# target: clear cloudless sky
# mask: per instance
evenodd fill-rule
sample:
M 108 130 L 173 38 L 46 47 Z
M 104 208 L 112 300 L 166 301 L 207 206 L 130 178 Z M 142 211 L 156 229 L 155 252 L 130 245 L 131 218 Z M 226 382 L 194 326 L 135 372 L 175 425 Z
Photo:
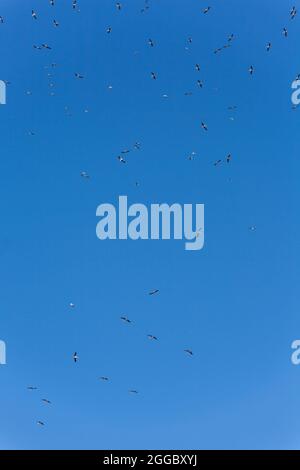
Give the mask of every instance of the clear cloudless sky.
M 0 338 L 7 344 L 7 365 L 0 367 L 0 449 L 300 449 L 299 404 L 300 367 L 291 365 L 291 342 L 300 337 L 299 297 L 296 290 L 299 268 L 299 142 L 300 109 L 292 109 L 290 85 L 300 71 L 299 53 L 300 11 L 294 21 L 289 18 L 293 3 L 286 0 L 149 0 L 149 9 L 143 14 L 144 0 L 124 0 L 120 12 L 112 0 L 78 0 L 78 9 L 73 12 L 71 0 L 56 0 L 54 8 L 47 0 L 0 0 L 0 12 L 5 22 L 0 25 L 1 79 L 9 81 L 6 106 L 0 106 L 1 140 L 0 203 Z M 117 204 L 118 195 L 127 195 L 130 203 L 205 203 L 205 248 L 199 252 L 184 251 L 184 241 L 99 241 L 95 235 L 97 205 L 107 202 Z M 117 162 L 118 154 L 138 141 L 142 148 L 126 155 L 127 165 Z M 231 47 L 214 54 L 232 33 L 236 36 Z M 232 162 L 215 167 L 214 162 L 232 153 Z M 35 50 L 33 45 L 49 44 L 51 50 Z M 121 314 L 134 321 L 130 326 L 121 322 Z M 152 288 L 161 290 L 157 297 L 147 295 Z M 159 337 L 158 343 L 147 339 L 147 333 Z M 80 358 L 76 365 L 71 358 L 76 350 Z M 81 170 L 90 173 L 89 181 L 80 176 Z M 187 347 L 195 352 L 192 358 L 183 352 Z M 201 129 L 202 120 L 210 127 L 208 133 Z M 284 26 L 290 31 L 287 39 L 281 34 Z M 252 64 L 256 68 L 252 78 L 247 70 Z M 29 384 L 39 387 L 36 392 L 27 391 Z M 110 382 L 100 382 L 99 376 L 109 376 Z M 52 400 L 49 406 L 42 404 L 41 398 Z M 39 15 L 36 21 L 31 16 L 32 8 Z M 266 43 L 272 42 L 272 51 L 266 52 Z M 37 419 L 46 422 L 44 427 L 36 426 Z M 129 394 L 128 389 L 138 389 L 138 395 Z M 202 89 L 197 86 L 197 79 L 204 80 Z M 202 12 L 210 3 L 211 9 L 207 15 Z M 197 154 L 191 162 L 188 157 L 193 151 Z M 157 73 L 157 80 L 151 80 L 151 72 Z M 147 45 L 150 37 L 156 46 Z M 74 78 L 77 71 L 84 79 Z

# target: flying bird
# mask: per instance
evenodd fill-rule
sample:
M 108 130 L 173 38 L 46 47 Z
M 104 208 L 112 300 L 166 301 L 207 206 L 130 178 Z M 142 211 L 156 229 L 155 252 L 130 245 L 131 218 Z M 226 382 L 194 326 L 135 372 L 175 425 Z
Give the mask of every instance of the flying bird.
M 185 349 L 184 352 L 186 352 L 188 355 L 193 356 L 194 355 L 193 351 L 189 349 Z
M 109 381 L 109 378 L 105 376 L 101 376 L 99 379 L 103 381 Z
M 45 425 L 45 423 L 39 420 L 36 422 L 38 424 L 36 425 L 43 426 Z
M 32 391 L 39 389 L 35 386 L 28 386 L 27 389 L 31 391 Z
M 85 77 L 79 73 L 75 72 L 77 73 L 74 74 L 77 79 L 82 79 Z
M 196 157 L 196 152 L 193 151 L 188 157 L 188 158 L 190 161 L 194 160 L 195 155 Z
M 46 404 L 52 404 L 50 403 L 52 402 L 47 399 L 42 399 L 41 401 L 45 403 Z
M 106 33 L 109 34 L 112 32 L 112 27 L 109 26 L 106 30 Z
M 138 391 L 136 390 L 129 390 L 129 393 L 134 394 L 138 394 Z
M 226 161 L 228 163 L 230 163 L 231 159 L 232 159 L 232 155 L 230 153 L 228 156 L 227 154 Z
M 203 10 L 203 13 L 206 14 L 211 10 L 211 7 L 209 6 Z
M 120 319 L 126 323 L 130 324 L 133 322 L 130 320 L 125 316 L 121 316 Z
M 214 166 L 219 166 L 222 162 L 222 160 L 218 159 L 220 160 L 217 160 L 214 164 Z
M 122 8 L 122 4 L 119 2 L 116 3 L 116 8 L 120 11 Z
M 77 0 L 73 0 L 72 6 L 73 10 L 75 10 L 77 6 Z
M 89 175 L 86 171 L 82 171 L 80 174 L 81 177 L 87 179 L 91 178 L 90 177 Z
M 144 8 L 141 9 L 141 13 L 145 13 L 150 7 L 149 4 L 149 0 L 145 0 Z
M 269 41 L 269 43 L 267 43 L 266 50 L 269 51 L 271 50 L 272 45 Z
M 282 30 L 284 36 L 287 38 L 288 36 L 288 32 L 287 28 L 283 28 L 283 32 Z
M 32 12 L 32 18 L 36 20 L 37 20 L 37 15 L 35 11 L 33 9 Z
M 203 88 L 203 84 L 204 85 L 202 80 L 197 80 L 197 85 L 201 88 Z
M 149 295 L 152 296 L 156 294 L 159 293 L 159 290 L 157 289 L 151 291 L 150 290 Z
M 44 48 L 49 50 L 53 49 L 47 44 L 42 44 L 42 48 Z
M 151 76 L 153 80 L 156 80 L 157 78 L 157 74 L 155 72 L 151 72 Z
M 155 336 L 150 334 L 146 336 L 151 340 L 155 340 L 156 341 L 159 339 Z
M 53 22 L 54 26 L 57 27 L 59 26 L 59 22 L 54 19 Z
M 295 6 L 294 5 L 290 13 L 291 19 L 294 19 L 297 14 L 297 10 Z
M 248 70 L 251 76 L 252 74 L 253 76 L 254 71 L 254 67 L 251 65 Z
M 152 38 L 148 39 L 148 43 L 150 47 L 154 47 L 154 43 L 152 39 L 150 39 Z
M 208 131 L 208 127 L 203 121 L 201 124 L 202 129 L 206 131 Z
M 2 16 L 0 16 L 0 23 L 2 23 L 3 25 L 4 21 L 4 17 Z
M 195 64 L 195 67 L 196 71 L 200 71 L 200 66 L 197 62 L 197 64 Z
M 76 351 L 73 355 L 73 359 L 75 363 L 79 360 L 79 356 L 78 356 Z
M 53 6 L 55 5 L 55 0 L 50 0 L 50 5 Z
M 118 158 L 119 162 L 125 164 L 126 162 L 126 160 L 121 156 L 116 157 Z

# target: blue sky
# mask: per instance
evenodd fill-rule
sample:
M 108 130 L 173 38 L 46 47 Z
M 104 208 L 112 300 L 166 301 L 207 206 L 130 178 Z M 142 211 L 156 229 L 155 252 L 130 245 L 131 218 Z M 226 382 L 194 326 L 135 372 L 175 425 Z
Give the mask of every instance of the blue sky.
M 288 15 L 293 4 L 287 1 L 257 0 L 246 1 L 150 0 L 148 12 L 142 14 L 143 0 L 124 0 L 122 11 L 117 11 L 114 0 L 78 0 L 79 11 L 72 11 L 72 0 L 57 0 L 54 8 L 45 0 L 0 0 L 0 13 L 5 21 L 0 25 L 1 79 L 9 81 L 6 106 L 0 106 L 1 131 L 0 338 L 7 343 L 7 366 L 0 366 L 0 449 L 299 449 L 299 368 L 290 365 L 291 342 L 300 337 L 299 304 L 295 283 L 299 275 L 299 223 L 297 217 L 299 159 L 296 145 L 300 109 L 291 110 L 291 84 L 300 70 L 298 44 L 300 16 L 291 21 Z M 103 202 L 116 203 L 119 195 L 127 195 L 130 203 L 205 203 L 205 248 L 198 252 L 186 252 L 182 241 L 101 241 L 96 238 L 96 207 Z M 139 140 L 142 149 L 128 154 L 126 166 L 119 163 L 115 157 L 123 150 Z M 216 55 L 212 51 L 224 45 L 232 32 L 236 37 L 231 47 Z M 214 167 L 213 163 L 231 153 L 232 164 Z M 129 326 L 119 320 L 123 313 L 135 323 Z M 49 44 L 52 50 L 34 50 L 33 45 Z M 156 335 L 160 342 L 149 342 L 147 333 Z M 76 350 L 81 360 L 75 365 L 71 356 Z M 182 350 L 192 348 L 195 357 L 188 357 Z M 80 171 L 88 171 L 90 180 L 80 178 Z M 200 127 L 202 120 L 210 127 L 206 134 Z M 109 384 L 97 380 L 102 375 L 110 377 Z M 159 288 L 159 295 L 150 297 L 148 291 Z M 28 392 L 27 385 L 37 385 L 38 391 Z M 140 392 L 136 397 L 127 392 L 132 387 Z M 282 36 L 282 27 L 288 27 L 289 38 Z M 52 400 L 52 406 L 43 405 L 41 398 Z M 247 72 L 250 65 L 256 67 L 253 77 Z M 77 81 L 73 73 L 80 72 L 85 78 Z M 210 3 L 211 9 L 207 16 L 201 12 Z M 31 19 L 32 7 L 37 12 L 38 20 Z M 204 81 L 203 89 L 196 87 L 198 78 Z M 37 419 L 46 422 L 43 429 L 36 425 Z M 187 157 L 193 151 L 198 153 L 192 162 Z M 270 40 L 273 49 L 268 53 L 265 46 Z M 157 72 L 157 81 L 151 80 L 151 71 Z M 148 46 L 149 37 L 156 43 L 154 48 Z M 53 27 L 53 18 L 60 22 L 58 29 Z M 234 104 L 238 109 L 233 113 L 227 109 Z M 257 225 L 255 233 L 247 227 Z

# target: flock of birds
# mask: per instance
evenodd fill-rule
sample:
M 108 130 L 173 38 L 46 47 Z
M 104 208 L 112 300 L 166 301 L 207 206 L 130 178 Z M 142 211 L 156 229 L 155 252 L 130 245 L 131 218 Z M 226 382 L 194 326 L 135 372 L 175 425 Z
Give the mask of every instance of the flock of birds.
M 218 54 L 224 50 L 231 47 L 235 39 L 235 35 L 232 33 L 228 36 L 226 44 L 214 50 L 214 54 Z M 33 48 L 39 50 L 51 50 L 52 48 L 49 44 L 45 43 L 38 45 L 33 45 Z M 126 151 L 122 151 L 121 154 L 117 156 L 117 160 L 123 164 L 127 163 L 124 153 L 129 153 L 130 149 Z M 293 6 L 290 11 L 290 19 L 293 20 L 297 17 L 297 10 L 295 6 Z M 80 12 L 77 0 L 72 0 L 72 9 Z M 150 7 L 149 0 L 145 0 L 145 7 L 141 9 L 141 13 L 146 12 Z M 78 72 L 74 72 L 75 79 L 82 80 L 85 78 L 83 74 Z M 250 65 L 248 69 L 250 76 L 253 76 L 255 72 L 255 65 Z M 158 72 L 153 71 L 149 74 L 153 80 L 158 80 Z M 206 133 L 209 129 L 207 123 L 201 121 L 201 127 Z M 288 38 L 288 31 L 287 27 L 282 27 L 282 33 L 285 38 Z M 80 176 L 87 179 L 91 178 L 87 171 L 82 171 Z M 34 20 L 38 20 L 39 16 L 35 10 L 32 10 L 31 15 Z M 152 38 L 148 38 L 148 44 L 152 49 L 156 44 Z M 197 85 L 200 89 L 204 87 L 204 81 L 198 78 Z M 212 9 L 211 5 L 203 9 L 203 14 L 208 14 Z M 272 44 L 269 40 L 266 45 L 267 52 L 270 52 L 272 48 Z M 118 2 L 115 5 L 117 10 L 121 11 L 123 7 L 122 3 Z M 215 167 L 219 166 L 224 161 L 219 159 L 213 163 Z M 201 72 L 201 66 L 197 62 L 194 67 L 197 72 Z M 111 26 L 106 27 L 106 34 L 111 34 L 113 30 Z M 53 19 L 53 25 L 57 28 L 61 24 L 55 19 Z M 224 159 L 225 162 L 230 163 L 232 157 L 231 154 Z M 190 161 L 195 157 L 196 153 L 192 152 L 193 153 L 187 157 Z M 229 106 L 228 110 L 233 111 L 238 108 L 235 106 Z M 68 108 L 66 105 L 65 110 L 68 116 L 72 116 Z M 192 45 L 193 37 L 188 37 L 188 43 Z M 50 5 L 55 7 L 55 0 L 50 0 Z M 191 96 L 192 92 L 189 91 L 185 92 L 185 96 Z M 27 133 L 31 136 L 35 135 L 35 131 L 30 131 Z M 4 18 L 0 15 L 0 22 L 4 24 Z M 54 63 L 49 66 L 54 68 L 58 65 Z M 54 83 L 49 83 L 50 88 L 54 87 Z M 164 94 L 162 98 L 168 98 L 168 94 Z M 300 80 L 300 74 L 298 74 L 296 80 Z M 27 91 L 27 95 L 32 95 L 31 91 Z M 112 90 L 112 84 L 107 87 Z M 83 111 L 88 114 L 88 108 Z M 54 90 L 49 94 L 54 95 Z M 50 77 L 53 75 L 49 73 L 48 76 Z M 137 187 L 139 184 L 137 181 L 136 183 Z
M 121 321 L 129 325 L 134 322 L 127 317 L 128 316 L 122 315 L 120 318 Z M 75 351 L 72 355 L 72 359 L 75 364 L 79 361 L 79 354 Z M 158 337 L 152 334 L 148 334 L 147 337 L 150 341 L 158 341 Z M 147 295 L 152 296 L 159 294 L 159 289 L 152 289 Z M 51 405 L 53 403 L 48 399 L 42 397 L 41 402 L 47 405 Z M 194 356 L 194 352 L 190 349 L 184 349 L 183 352 L 190 356 Z M 30 385 L 27 388 L 28 391 L 32 392 L 38 390 L 37 386 Z M 101 381 L 108 382 L 110 379 L 106 376 L 100 376 L 99 378 Z M 128 392 L 135 395 L 139 393 L 139 391 L 135 389 L 129 389 Z M 45 426 L 45 422 L 37 419 L 36 424 L 40 426 Z M 76 304 L 70 301 L 69 306 L 72 310 L 76 308 Z
M 119 319 L 126 324 L 130 325 L 134 322 L 126 316 L 122 315 Z M 75 364 L 80 360 L 78 353 L 75 351 L 72 355 L 72 359 Z M 148 292 L 148 296 L 154 296 L 160 293 L 159 289 L 154 289 Z M 158 341 L 158 337 L 152 334 L 148 334 L 147 337 L 150 341 Z M 182 351 L 189 356 L 194 356 L 194 351 L 188 348 Z M 31 392 L 37 391 L 38 387 L 34 385 L 29 385 L 31 386 L 27 386 L 27 390 Z M 46 405 L 50 405 L 53 403 L 49 399 L 45 398 L 41 398 L 41 402 Z M 98 379 L 104 382 L 109 382 L 110 378 L 106 376 L 100 376 Z M 135 389 L 130 389 L 127 391 L 131 394 L 138 395 L 139 391 Z M 41 420 L 37 420 L 36 423 L 39 426 L 45 426 L 45 422 Z M 76 308 L 76 304 L 72 302 L 69 303 L 69 308 L 74 309 Z
M 127 163 L 126 155 L 130 152 L 140 150 L 141 146 L 140 142 L 135 142 L 132 147 L 122 150 L 117 157 L 118 161 L 123 164 Z M 218 54 L 231 47 L 236 39 L 234 34 L 230 34 L 227 39 L 226 43 L 222 46 L 214 50 L 214 54 Z M 223 163 L 230 164 L 232 160 L 232 154 L 230 153 L 223 158 L 217 160 L 213 163 L 216 168 Z M 35 50 L 50 50 L 53 48 L 47 43 L 32 45 Z M 76 350 L 72 355 L 72 360 L 76 365 L 81 358 Z M 150 4 L 149 0 L 145 0 L 141 13 L 145 13 L 150 8 Z M 294 20 L 297 15 L 297 10 L 294 5 L 290 11 L 290 19 Z M 84 80 L 85 75 L 77 71 L 73 73 L 76 80 Z M 39 13 L 32 9 L 31 16 L 33 21 L 39 21 Z M 147 42 L 149 47 L 153 48 L 157 46 L 156 41 L 152 38 L 148 38 Z M 72 0 L 71 7 L 74 11 L 79 11 L 78 0 Z M 129 325 L 133 323 L 126 315 L 121 315 L 120 320 Z M 202 120 L 200 128 L 205 132 L 209 132 L 209 127 L 207 123 Z M 151 341 L 155 342 L 159 340 L 157 336 L 153 334 L 148 334 L 147 338 Z M 80 176 L 84 179 L 90 179 L 90 174 L 86 171 L 81 171 Z M 282 34 L 284 38 L 288 38 L 289 33 L 287 27 L 282 27 Z M 194 354 L 192 349 L 187 348 L 182 351 L 187 355 L 192 357 Z M 255 65 L 250 65 L 248 71 L 251 77 L 255 72 Z M 157 72 L 152 71 L 150 75 L 153 80 L 158 80 L 159 76 Z M 53 403 L 47 398 L 42 398 L 41 402 L 48 406 Z M 203 14 L 208 15 L 213 8 L 209 6 L 203 9 Z M 197 86 L 202 89 L 205 85 L 203 80 L 197 79 Z M 32 392 L 37 391 L 39 387 L 30 385 L 26 388 Z M 155 289 L 149 292 L 150 297 L 159 294 L 159 289 Z M 269 41 L 266 45 L 266 51 L 270 52 L 273 44 Z M 60 22 L 54 18 L 53 25 L 55 28 L 59 28 Z M 192 161 L 196 156 L 196 152 L 192 152 L 187 158 Z M 121 11 L 123 6 L 119 1 L 115 5 L 117 10 Z M 107 26 L 106 33 L 110 35 L 113 31 L 112 26 Z M 236 111 L 237 105 L 227 107 L 230 112 Z M 201 68 L 200 64 L 196 62 L 195 67 L 196 72 L 200 72 Z M 35 422 L 40 426 L 45 426 L 45 422 L 39 419 Z M 111 380 L 106 376 L 102 376 L 98 378 L 105 382 Z M 129 389 L 129 393 L 134 394 L 139 394 L 138 390 L 134 389 Z M 55 69 L 57 63 L 51 63 L 47 68 Z M 252 225 L 248 228 L 252 232 L 256 230 L 256 225 Z M 71 115 L 69 108 L 66 105 L 65 109 L 66 115 Z M 72 301 L 68 306 L 73 309 L 77 306 Z M 0 24 L 5 23 L 5 18 L 0 15 Z M 187 43 L 192 44 L 193 38 L 188 36 Z M 55 6 L 56 0 L 49 1 L 51 7 Z M 33 137 L 36 133 L 31 130 L 27 133 Z M 54 85 L 52 82 L 48 85 L 53 89 Z M 30 96 L 32 93 L 30 90 L 25 93 Z M 168 94 L 164 94 L 162 98 L 168 98 Z M 53 73 L 48 73 L 50 79 Z M 189 96 L 191 92 L 184 93 Z M 84 112 L 89 112 L 87 107 Z M 9 80 L 5 84 L 10 85 Z M 109 89 L 112 89 L 112 85 L 109 85 Z M 297 78 L 300 79 L 300 73 Z M 50 94 L 54 94 L 53 90 Z M 136 185 L 140 184 L 136 181 Z

